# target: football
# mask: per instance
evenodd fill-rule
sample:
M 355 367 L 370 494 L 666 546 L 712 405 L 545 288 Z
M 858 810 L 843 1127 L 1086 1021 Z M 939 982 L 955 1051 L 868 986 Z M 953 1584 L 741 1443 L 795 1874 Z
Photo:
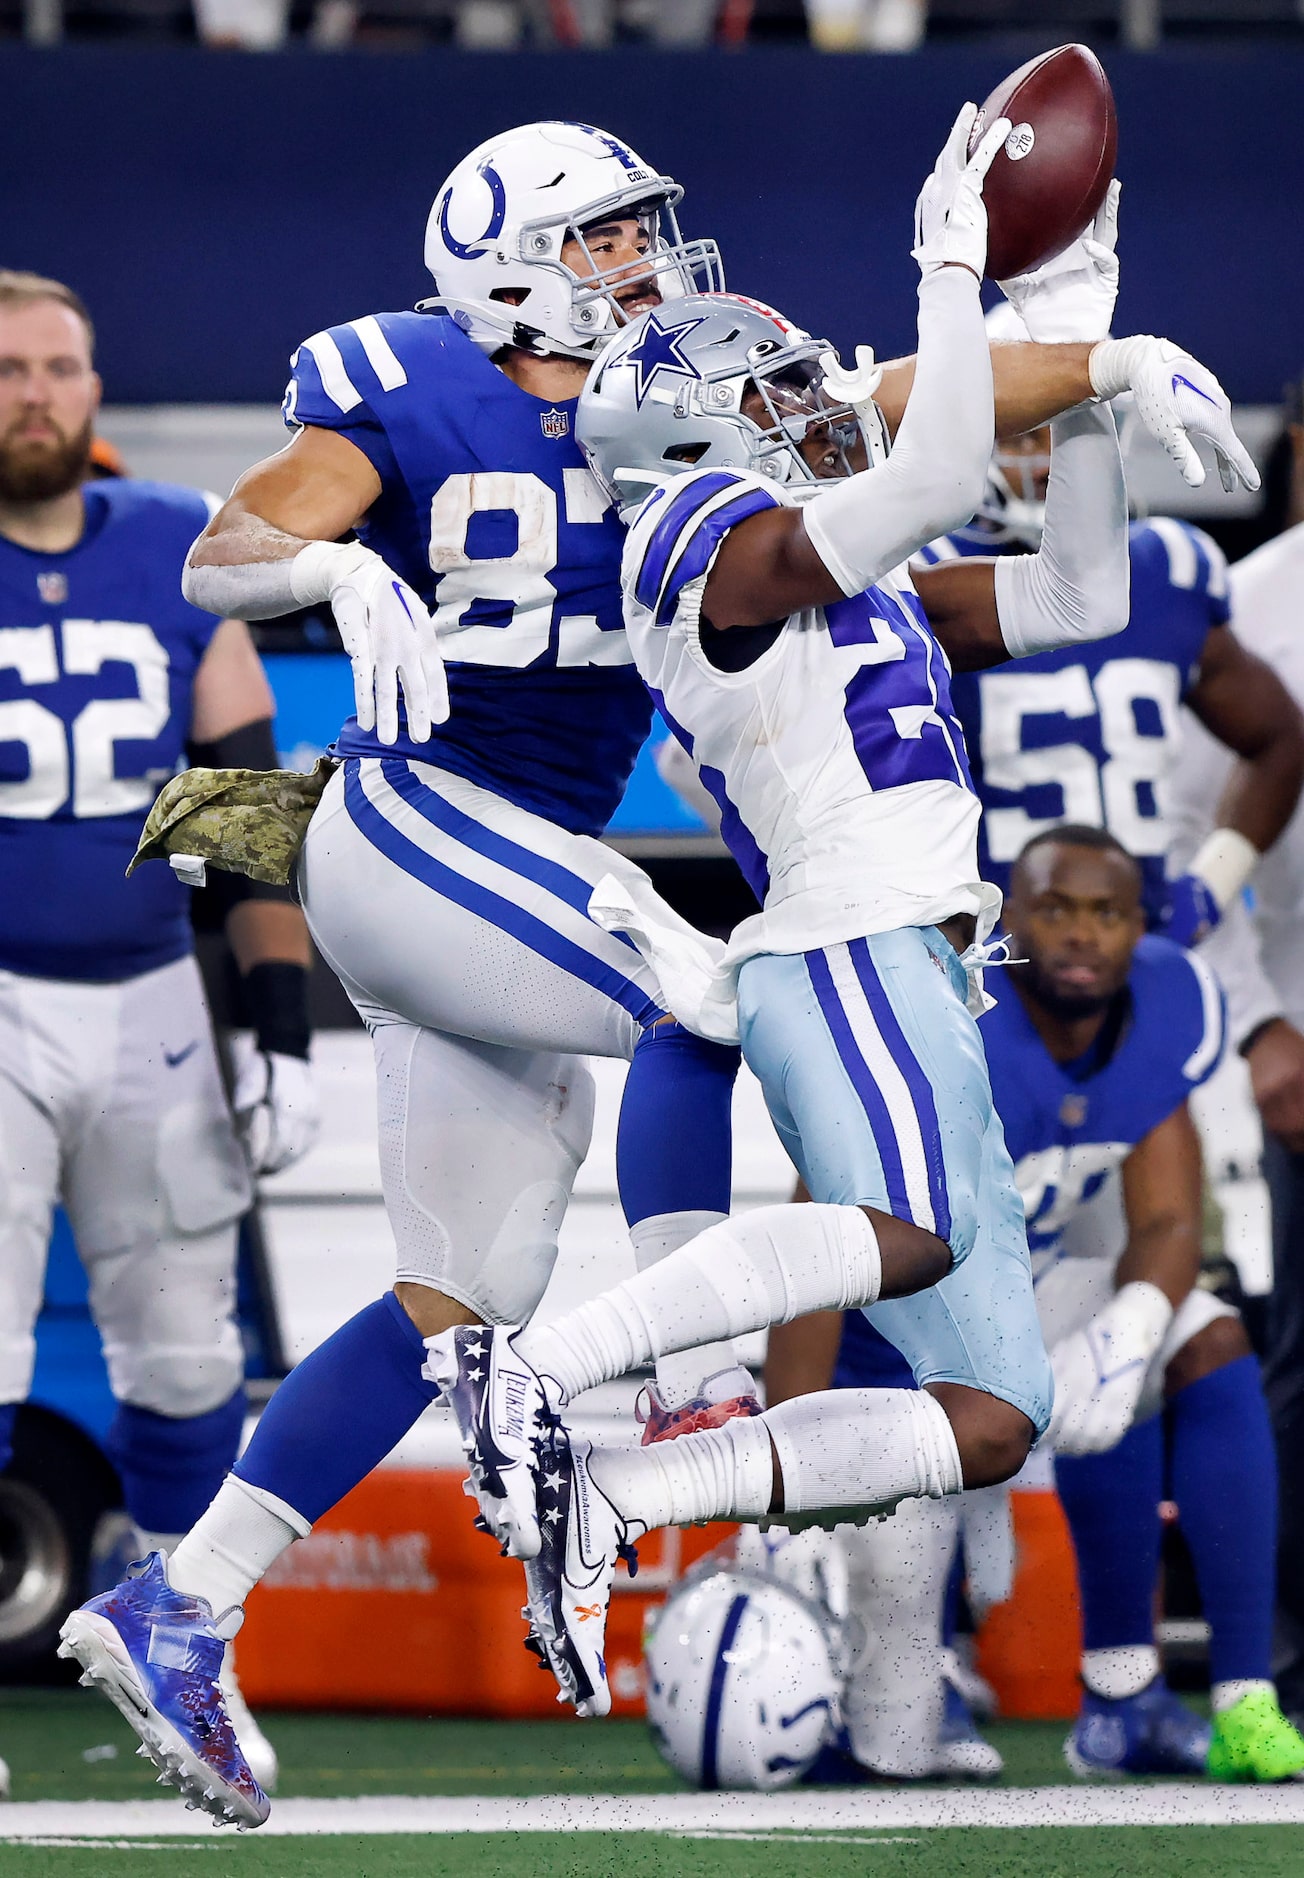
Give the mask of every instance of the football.
M 1001 115 L 1010 118 L 1012 129 L 994 160 L 983 185 L 989 220 L 988 277 L 1002 281 L 1030 271 L 1062 252 L 1096 216 L 1114 174 L 1117 146 L 1117 123 L 1112 89 L 1099 61 L 1086 45 L 1072 44 L 1055 48 L 1020 67 L 999 85 L 982 104 L 970 141 L 971 154 L 986 127 Z

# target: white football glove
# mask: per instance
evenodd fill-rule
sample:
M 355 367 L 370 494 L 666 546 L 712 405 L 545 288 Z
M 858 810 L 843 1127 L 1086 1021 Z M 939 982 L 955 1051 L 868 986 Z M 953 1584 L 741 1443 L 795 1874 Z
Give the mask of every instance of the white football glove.
M 934 168 L 921 189 L 915 208 L 915 243 L 912 254 L 925 277 L 947 264 L 966 265 L 980 280 L 985 272 L 988 235 L 987 211 L 982 198 L 983 181 L 996 154 L 1012 128 L 1007 118 L 998 118 L 986 132 L 971 158 L 967 153 L 968 140 L 978 113 L 977 105 L 964 104 Z
M 1174 1312 L 1164 1292 L 1146 1281 L 1125 1284 L 1084 1329 L 1062 1339 L 1049 1351 L 1055 1389 L 1052 1419 L 1043 1440 L 1058 1453 L 1074 1455 L 1105 1452 L 1121 1440 L 1132 1424 L 1150 1365 L 1162 1344 Z
M 1230 401 L 1215 376 L 1190 354 L 1167 339 L 1143 334 L 1102 342 L 1093 349 L 1088 364 L 1090 380 L 1097 397 L 1108 400 L 1129 389 L 1134 393 L 1136 410 L 1147 430 L 1170 456 L 1189 487 L 1200 487 L 1207 474 L 1191 439 L 1204 438 L 1212 445 L 1224 490 L 1233 492 L 1238 480 L 1251 492 L 1260 488 L 1260 474 L 1232 427 Z
M 260 1051 L 253 1036 L 239 1032 L 231 1038 L 231 1055 L 234 1077 L 231 1108 L 254 1175 L 271 1175 L 293 1164 L 313 1146 L 321 1126 L 320 1104 L 310 1063 L 304 1059 L 275 1052 Z
M 429 738 L 433 724 L 445 722 L 449 714 L 447 683 L 433 619 L 418 595 L 375 553 L 356 543 L 341 544 L 317 542 L 302 550 L 292 563 L 291 584 L 300 604 L 329 601 L 352 667 L 357 718 L 361 730 L 374 729 L 381 744 L 395 744 L 399 734 L 398 700 L 401 687 L 410 738 L 419 743 Z
M 1021 318 L 1031 338 L 1039 343 L 1090 342 L 1108 338 L 1119 284 L 1119 264 L 1116 253 L 1118 210 L 1121 185 L 1114 180 L 1092 225 L 1061 254 L 1031 273 L 999 283 L 1002 292 Z

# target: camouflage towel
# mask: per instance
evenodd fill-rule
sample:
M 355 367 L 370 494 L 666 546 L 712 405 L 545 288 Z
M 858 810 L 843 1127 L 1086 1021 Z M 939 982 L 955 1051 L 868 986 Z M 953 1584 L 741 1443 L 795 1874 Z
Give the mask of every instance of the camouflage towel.
M 310 774 L 282 771 L 192 768 L 173 778 L 163 789 L 148 815 L 128 876 L 142 861 L 180 853 L 196 855 L 213 865 L 272 885 L 287 886 L 308 825 L 335 765 L 321 757 Z

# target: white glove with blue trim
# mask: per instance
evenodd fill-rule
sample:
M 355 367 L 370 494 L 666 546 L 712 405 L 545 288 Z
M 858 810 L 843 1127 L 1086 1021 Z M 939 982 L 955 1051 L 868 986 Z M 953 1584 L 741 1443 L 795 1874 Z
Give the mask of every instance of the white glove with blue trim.
M 1043 344 L 1098 341 L 1108 338 L 1119 286 L 1119 264 L 1116 252 L 1120 183 L 1113 180 L 1093 224 L 1061 254 L 1031 273 L 998 283 L 1002 292 L 1022 320 L 1031 339 Z
M 911 252 L 925 278 L 943 266 L 955 264 L 966 266 L 981 280 L 986 267 L 988 224 L 982 190 L 987 171 L 1010 131 L 1010 119 L 998 118 L 986 132 L 972 156 L 968 156 L 968 141 L 979 111 L 976 104 L 964 104 L 934 168 L 922 187 L 915 207 L 915 244 Z
M 398 700 L 402 691 L 409 737 L 416 742 L 428 740 L 433 724 L 445 722 L 449 714 L 447 683 L 433 619 L 418 595 L 379 556 L 359 544 L 313 543 L 301 550 L 291 564 L 291 587 L 299 605 L 329 602 L 352 666 L 358 724 L 363 731 L 374 729 L 381 744 L 394 745 L 399 735 Z
M 1088 370 L 1093 392 L 1103 401 L 1129 390 L 1134 394 L 1136 411 L 1146 428 L 1174 462 L 1188 487 L 1200 487 L 1207 475 L 1192 439 L 1201 437 L 1212 446 L 1224 490 L 1232 493 L 1238 481 L 1250 492 L 1260 488 L 1260 474 L 1232 426 L 1231 403 L 1216 377 L 1188 352 L 1166 339 L 1143 334 L 1097 343 L 1089 357 Z
M 1151 1363 L 1161 1348 L 1173 1316 L 1173 1308 L 1166 1295 L 1150 1282 L 1136 1281 L 1123 1286 L 1084 1329 L 1061 1339 L 1049 1353 L 1055 1388 L 1052 1417 L 1043 1441 L 1058 1453 L 1077 1455 L 1104 1452 L 1117 1445 L 1131 1427 Z

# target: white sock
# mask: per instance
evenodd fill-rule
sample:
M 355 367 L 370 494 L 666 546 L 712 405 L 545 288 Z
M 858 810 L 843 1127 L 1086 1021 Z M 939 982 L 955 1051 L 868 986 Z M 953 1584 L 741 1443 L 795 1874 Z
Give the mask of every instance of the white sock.
M 216 1617 L 242 1606 L 249 1593 L 288 1545 L 311 1530 L 310 1523 L 270 1493 L 229 1474 L 208 1509 L 175 1549 L 168 1563 L 167 1578 L 175 1590 L 206 1599 Z
M 895 1777 L 925 1777 L 935 1770 L 944 1702 L 943 1677 L 944 1653 L 939 1644 L 942 1610 L 959 1525 L 960 1498 L 904 1500 L 892 1517 L 857 1528 L 843 1527 L 835 1538 L 847 1567 L 849 1608 L 859 1622 L 851 1628 L 852 1660 L 841 1697 L 841 1712 L 858 1762 Z
M 841 1510 L 890 1510 L 903 1499 L 916 1496 L 938 1498 L 963 1488 L 961 1464 L 951 1424 L 940 1404 L 928 1392 L 898 1389 L 858 1389 L 822 1392 L 785 1401 L 756 1419 L 768 1430 L 781 1466 L 785 1515 Z
M 592 1450 L 588 1464 L 593 1479 L 625 1519 L 649 1530 L 668 1525 L 683 1525 L 715 1518 L 759 1519 L 768 1512 L 773 1495 L 773 1456 L 770 1441 L 758 1417 L 740 1417 L 717 1429 L 643 1447 L 614 1447 Z
M 1221 1714 L 1234 1706 L 1247 1695 L 1258 1692 L 1267 1692 L 1275 1696 L 1275 1686 L 1270 1680 L 1258 1679 L 1233 1679 L 1212 1684 L 1211 1691 L 1211 1706 L 1214 1714 Z
M 771 1326 L 815 1310 L 848 1308 L 877 1301 L 882 1266 L 873 1227 L 859 1207 L 804 1204 L 763 1207 L 717 1224 L 638 1275 L 546 1326 L 528 1325 L 515 1339 L 518 1350 L 539 1373 L 554 1378 L 566 1398 L 669 1354 Z
M 184 1535 L 180 1533 L 163 1533 L 149 1531 L 137 1525 L 135 1529 L 139 1557 L 147 1557 L 155 1551 L 161 1551 L 167 1559 L 171 1556 Z
M 1159 1675 L 1161 1666 L 1158 1649 L 1152 1645 L 1132 1645 L 1084 1651 L 1081 1662 L 1082 1679 L 1087 1689 L 1106 1700 L 1122 1700 L 1140 1693 Z
M 707 1382 L 719 1382 L 719 1390 L 708 1398 L 720 1401 L 755 1389 L 754 1380 L 740 1362 L 732 1340 L 718 1340 L 681 1353 L 663 1355 L 656 1364 L 657 1392 L 665 1408 L 676 1409 L 707 1393 Z M 722 1223 L 728 1215 L 710 1211 L 684 1211 L 653 1216 L 640 1221 L 629 1229 L 637 1269 L 642 1273 L 714 1225 Z

